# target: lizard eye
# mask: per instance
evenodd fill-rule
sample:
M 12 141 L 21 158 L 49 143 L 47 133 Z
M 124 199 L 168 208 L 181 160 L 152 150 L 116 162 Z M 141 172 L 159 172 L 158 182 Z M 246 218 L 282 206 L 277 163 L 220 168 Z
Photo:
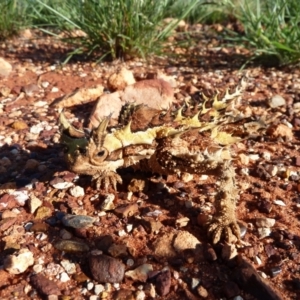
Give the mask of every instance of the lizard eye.
M 106 153 L 104 152 L 106 151 L 102 150 L 98 152 L 97 155 L 97 156 L 101 157 Z

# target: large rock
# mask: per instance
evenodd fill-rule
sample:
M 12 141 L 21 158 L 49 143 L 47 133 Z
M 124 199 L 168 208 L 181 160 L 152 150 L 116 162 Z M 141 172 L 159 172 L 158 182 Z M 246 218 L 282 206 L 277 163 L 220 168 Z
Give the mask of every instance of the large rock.
M 100 96 L 103 94 L 104 87 L 101 85 L 97 85 L 94 87 L 86 88 L 82 88 L 78 89 L 71 93 L 64 96 L 65 97 L 59 98 L 54 100 L 51 105 L 53 105 L 59 108 L 71 107 L 75 105 L 80 105 L 88 103 L 94 101 Z
M 140 81 L 132 85 L 127 86 L 124 90 L 115 92 L 110 94 L 104 94 L 100 97 L 91 114 L 90 119 L 90 128 L 97 127 L 99 124 L 99 122 L 103 117 L 111 115 L 111 118 L 117 120 L 120 112 L 123 105 L 127 103 L 141 104 L 145 104 L 152 108 L 157 109 L 168 109 L 172 103 L 174 98 L 174 93 L 173 89 L 169 83 L 161 79 L 153 79 L 147 80 Z

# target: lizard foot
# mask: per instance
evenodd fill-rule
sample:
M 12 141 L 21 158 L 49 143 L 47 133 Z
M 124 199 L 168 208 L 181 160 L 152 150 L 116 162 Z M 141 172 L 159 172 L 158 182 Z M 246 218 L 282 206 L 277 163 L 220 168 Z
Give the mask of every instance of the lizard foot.
M 113 186 L 114 190 L 117 190 L 116 185 L 117 187 L 117 183 L 122 184 L 122 179 L 120 176 L 120 175 L 113 171 L 106 171 L 99 174 L 95 174 L 92 178 L 93 181 L 95 181 L 97 190 L 98 188 L 99 190 L 101 186 L 104 186 L 104 189 L 107 191 L 110 184 Z
M 232 243 L 230 242 L 236 241 L 240 244 L 240 228 L 236 221 L 237 220 L 231 220 L 223 216 L 220 216 L 213 219 L 208 228 L 208 234 L 212 236 L 212 240 L 213 244 L 214 244 L 218 243 L 221 239 L 222 235 L 222 233 L 225 238 L 226 242 Z

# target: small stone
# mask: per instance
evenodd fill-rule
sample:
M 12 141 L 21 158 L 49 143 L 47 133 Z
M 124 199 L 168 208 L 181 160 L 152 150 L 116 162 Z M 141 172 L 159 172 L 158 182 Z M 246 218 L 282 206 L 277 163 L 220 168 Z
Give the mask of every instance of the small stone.
M 88 88 L 80 88 L 75 91 L 72 93 L 66 95 L 53 103 L 56 107 L 61 107 L 59 108 L 67 107 L 71 107 L 75 105 L 88 103 L 95 100 L 102 94 L 103 94 L 103 86 L 101 85 L 96 85 L 96 86 Z
M 46 277 L 40 273 L 38 274 L 32 275 L 30 278 L 30 282 L 33 287 L 41 294 L 46 296 L 53 295 L 61 295 L 60 289 L 54 281 L 50 280 Z
M 125 276 L 129 277 L 135 281 L 147 282 L 149 272 L 153 271 L 153 268 L 151 264 L 144 264 L 140 266 L 133 270 L 130 270 L 125 273 Z
M 162 272 L 156 277 L 155 284 L 156 290 L 159 295 L 163 297 L 169 294 L 171 285 L 171 275 L 170 270 L 166 270 Z
M 89 291 L 93 289 L 94 288 L 94 284 L 92 282 L 88 282 L 87 285 L 87 290 L 89 290 Z
M 148 189 L 146 188 L 148 187 L 145 180 L 139 179 L 133 178 L 127 188 L 129 192 L 135 193 L 142 192 L 143 192 Z
M 182 181 L 186 183 L 192 181 L 194 176 L 192 175 L 194 174 L 187 173 L 183 173 L 181 176 Z
M 265 170 L 272 176 L 276 176 L 278 172 L 278 167 L 275 165 L 271 165 L 269 164 L 265 166 Z
M 193 207 L 194 205 L 193 201 L 192 200 L 189 200 L 185 201 L 185 207 L 189 209 Z
M 160 257 L 168 257 L 168 258 L 176 256 L 176 253 L 173 248 L 172 245 L 174 238 L 175 234 L 173 233 L 166 233 L 158 237 L 154 243 L 154 254 Z
M 295 159 L 295 165 L 299 167 L 300 165 L 300 156 L 297 156 Z
M 0 95 L 4 97 L 8 97 L 10 95 L 11 91 L 11 89 L 9 87 L 5 86 L 1 86 L 0 89 Z M 2 106 L 0 106 L 0 112 L 2 112 Z
M 248 156 L 250 160 L 255 161 L 259 159 L 261 157 L 257 154 L 249 154 Z
M 276 277 L 276 276 L 282 272 L 282 268 L 278 266 L 271 268 L 270 271 L 272 278 Z
M 20 110 L 14 110 L 7 116 L 10 118 L 20 118 L 18 117 L 22 116 L 22 111 Z
M 9 218 L 13 218 L 17 217 L 18 214 L 19 213 L 11 210 L 6 210 L 4 211 L 3 211 L 1 216 L 2 220 Z
M 36 219 L 43 219 L 47 217 L 50 217 L 52 214 L 52 209 L 48 207 L 39 207 L 37 210 L 36 215 Z
M 141 291 L 137 291 L 136 294 L 135 300 L 144 300 L 146 296 L 145 292 L 140 290 Z
M 46 239 L 47 239 L 48 236 L 44 233 L 39 233 L 38 235 L 37 233 L 36 239 L 42 241 Z
M 69 227 L 76 228 L 84 228 L 91 227 L 95 221 L 95 218 L 89 216 L 81 215 L 76 215 L 66 214 L 61 220 L 64 225 Z
M 133 72 L 129 70 L 124 67 L 122 67 L 119 72 L 113 74 L 109 77 L 108 82 L 108 88 L 112 90 L 112 91 L 121 90 L 125 88 L 127 86 L 135 83 L 136 82 L 133 75 Z
M 41 123 L 34 125 L 30 128 L 30 133 L 37 135 L 39 135 L 41 132 L 42 131 L 44 130 L 44 125 Z
M 73 186 L 73 183 L 71 182 L 64 181 L 63 179 L 59 178 L 56 179 L 51 181 L 50 183 L 53 187 L 57 189 L 61 189 L 61 190 L 69 188 Z
M 146 214 L 147 217 L 158 218 L 162 213 L 163 212 L 159 210 L 156 210 L 148 212 Z
M 9 62 L 4 59 L 5 58 L 0 57 L 0 77 L 8 77 L 12 70 L 12 66 Z
M 17 217 L 8 217 L 10 218 L 6 218 L 0 221 L 0 231 L 5 231 L 15 224 L 18 219 Z
M 133 230 L 133 224 L 127 224 L 126 227 L 126 232 L 129 233 Z
M 240 223 L 238 224 L 240 228 L 240 237 L 242 238 L 246 235 L 247 231 L 247 227 L 244 225 Z
M 266 244 L 265 247 L 265 251 L 268 257 L 270 257 L 276 253 L 276 250 L 274 248 L 271 244 Z
M 105 289 L 103 285 L 101 284 L 96 284 L 94 287 L 94 292 L 97 296 L 98 295 L 104 291 Z
M 257 231 L 258 231 L 258 235 L 260 239 L 264 238 L 270 235 L 271 233 L 271 229 L 269 228 L 258 228 Z
M 208 291 L 201 285 L 197 288 L 197 292 L 199 296 L 203 298 L 207 298 L 208 296 Z
M 90 269 L 94 279 L 99 282 L 107 283 L 117 283 L 122 281 L 124 277 L 125 267 L 125 265 L 117 259 L 104 255 L 96 255 L 98 256 L 91 255 L 89 258 L 89 263 Z
M 16 253 L 12 255 L 8 255 L 4 260 L 3 266 L 5 270 L 9 272 L 11 274 L 20 274 L 26 271 L 28 267 L 33 265 L 34 263 L 33 253 L 26 248 L 23 248 Z
M 33 270 L 35 273 L 39 273 L 43 271 L 44 267 L 43 265 L 39 264 L 33 266 Z
M 286 204 L 281 200 L 277 199 L 273 201 L 274 203 L 275 204 L 279 206 L 286 206 Z
M 44 274 L 50 276 L 57 276 L 58 279 L 60 273 L 64 272 L 64 270 L 62 266 L 56 263 L 52 262 L 50 263 L 49 263 L 44 271 Z
M 197 246 L 201 244 L 201 242 L 194 236 L 190 233 L 186 231 L 179 231 L 176 236 L 174 240 L 173 245 L 174 249 L 179 252 L 183 251 L 187 249 L 196 249 Z
M 55 87 L 54 86 L 51 90 L 51 92 L 55 93 L 59 91 L 59 88 Z
M 30 211 L 31 214 L 32 212 L 32 214 L 41 206 L 43 202 L 33 194 L 31 194 L 29 200 L 28 198 L 28 203 Z
M 35 223 L 31 225 L 33 226 L 27 226 L 26 229 L 29 227 L 28 231 L 29 229 L 32 232 L 49 232 L 49 225 L 43 222 L 35 222 Z
M 59 250 L 61 251 L 70 252 L 85 252 L 89 251 L 89 248 L 87 244 L 86 243 L 72 240 L 61 240 L 59 241 L 54 243 L 54 247 Z
M 76 272 L 76 266 L 73 262 L 72 264 L 69 260 L 62 260 L 61 263 L 60 263 L 65 270 L 69 275 L 71 274 L 75 274 Z
M 66 272 L 62 272 L 59 277 L 59 280 L 62 282 L 66 282 L 70 280 L 70 278 Z
M 11 127 L 16 130 L 22 130 L 28 128 L 28 126 L 24 121 L 18 120 L 19 121 L 14 121 L 16 122 L 12 123 Z
M 263 200 L 259 202 L 258 207 L 258 208 L 260 212 L 269 214 L 272 210 L 272 203 L 270 201 L 266 200 L 263 199 Z
M 123 230 L 118 231 L 118 236 L 122 237 L 127 235 L 126 231 L 122 229 Z
M 45 81 L 41 82 L 41 85 L 43 88 L 47 88 L 49 86 L 49 82 Z
M 73 276 L 74 280 L 78 281 L 77 282 L 82 284 L 83 283 L 87 281 L 88 280 L 90 279 L 83 273 L 78 273 L 80 274 L 75 273 Z
M 262 156 L 265 160 L 269 161 L 271 158 L 271 153 L 266 151 L 265 150 L 262 154 Z
M 277 107 L 284 106 L 286 105 L 286 101 L 282 96 L 277 94 L 277 95 L 274 96 L 270 99 L 269 104 L 271 108 L 275 108 Z
M 261 259 L 257 256 L 254 256 L 253 261 L 256 263 L 254 264 L 261 265 L 262 263 Z
M 155 287 L 151 282 L 149 285 L 148 283 L 145 287 L 145 292 L 153 299 L 157 298 L 156 297 L 156 292 Z
M 78 186 L 75 186 L 69 189 L 70 194 L 74 197 L 81 197 L 85 195 L 84 190 L 82 187 Z
M 115 198 L 115 195 L 113 194 L 107 194 L 107 195 L 102 204 L 101 205 L 101 209 L 105 211 L 109 210 L 113 210 L 115 207 L 114 203 L 113 202 Z
M 238 155 L 242 164 L 244 165 L 248 165 L 250 161 L 250 160 L 249 156 L 242 153 Z
M 15 191 L 10 195 L 14 196 L 15 199 L 19 205 L 24 206 L 26 201 L 29 199 L 28 191 L 24 190 L 20 190 L 22 191 Z
M 195 289 L 199 284 L 200 283 L 200 279 L 198 278 L 192 278 L 191 285 L 191 289 Z
M 182 217 L 184 218 L 177 219 L 175 223 L 177 225 L 175 226 L 182 227 L 188 226 L 187 225 L 190 220 L 190 219 L 186 217 Z
M 124 205 L 119 206 L 113 211 L 118 215 L 122 216 L 120 217 L 126 217 L 124 218 L 130 217 L 137 213 L 139 210 L 139 208 L 137 204 L 135 202 L 134 204 Z
M 283 138 L 287 138 L 285 139 L 292 140 L 293 138 L 293 130 L 286 125 L 284 124 L 279 124 L 277 125 L 272 125 L 268 128 L 267 133 L 272 136 L 276 138 L 282 137 Z
M 256 218 L 255 223 L 256 221 L 256 226 L 259 227 L 271 228 L 272 227 L 275 225 L 276 220 L 271 218 Z

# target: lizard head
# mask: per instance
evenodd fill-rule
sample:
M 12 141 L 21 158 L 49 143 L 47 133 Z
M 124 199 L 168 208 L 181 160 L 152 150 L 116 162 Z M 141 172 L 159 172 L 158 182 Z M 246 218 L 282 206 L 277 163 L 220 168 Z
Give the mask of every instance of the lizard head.
M 107 158 L 109 154 L 107 150 L 103 145 L 107 133 L 106 129 L 109 122 L 109 118 L 104 118 L 100 123 L 98 127 L 93 129 L 90 131 L 85 131 L 76 129 L 66 118 L 62 111 L 59 117 L 59 125 L 61 134 L 60 141 L 65 147 L 65 158 L 71 170 L 78 173 L 84 174 L 88 173 L 87 169 L 92 168 L 92 166 L 98 166 L 102 164 Z

